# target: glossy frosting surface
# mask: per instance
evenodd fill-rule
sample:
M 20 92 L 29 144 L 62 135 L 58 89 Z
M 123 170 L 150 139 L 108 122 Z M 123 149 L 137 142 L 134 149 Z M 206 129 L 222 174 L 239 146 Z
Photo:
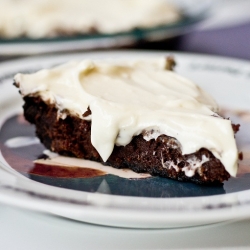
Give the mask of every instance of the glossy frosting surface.
M 50 69 L 44 69 L 33 74 L 19 74 L 15 75 L 15 81 L 19 86 L 22 95 L 40 96 L 44 101 L 56 105 L 59 110 L 58 116 L 63 119 L 67 116 L 68 112 L 82 119 L 91 120 L 91 141 L 105 162 L 112 152 L 114 145 L 127 145 L 133 137 L 145 131 L 154 131 L 153 134 L 148 133 L 144 138 L 147 140 L 154 139 L 163 134 L 176 138 L 181 145 L 183 155 L 193 153 L 202 148 L 207 148 L 220 160 L 230 174 L 236 175 L 238 154 L 230 120 L 219 117 L 216 113 L 218 109 L 216 102 L 193 82 L 180 76 L 173 72 L 166 69 L 166 58 L 155 59 L 117 61 L 113 60 L 99 61 L 88 61 L 72 62 Z M 89 117 L 82 117 L 89 106 L 92 113 Z

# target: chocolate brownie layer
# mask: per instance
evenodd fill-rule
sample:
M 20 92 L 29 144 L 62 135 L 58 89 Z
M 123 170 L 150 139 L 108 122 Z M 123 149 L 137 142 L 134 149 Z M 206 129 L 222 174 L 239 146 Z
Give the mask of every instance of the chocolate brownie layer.
M 36 125 L 36 132 L 42 143 L 49 149 L 62 155 L 71 156 L 101 162 L 116 168 L 129 168 L 136 172 L 146 172 L 158 176 L 166 177 L 183 181 L 189 181 L 201 184 L 214 184 L 222 182 L 230 177 L 229 173 L 225 169 L 220 160 L 214 157 L 212 153 L 206 149 L 202 148 L 198 152 L 187 155 L 182 155 L 181 149 L 179 144 L 175 139 L 165 135 L 159 136 L 156 140 L 154 139 L 147 141 L 143 138 L 143 135 L 135 136 L 129 144 L 125 146 L 115 146 L 113 151 L 107 162 L 103 162 L 99 154 L 91 143 L 91 121 L 87 121 L 71 115 L 68 115 L 65 120 L 58 118 L 58 111 L 54 105 L 48 105 L 38 97 L 29 97 L 24 97 L 25 102 L 24 106 L 24 116 L 29 122 Z M 201 164 L 195 171 L 194 175 L 186 174 L 196 164 Z M 86 116 L 91 112 L 88 110 L 85 114 Z

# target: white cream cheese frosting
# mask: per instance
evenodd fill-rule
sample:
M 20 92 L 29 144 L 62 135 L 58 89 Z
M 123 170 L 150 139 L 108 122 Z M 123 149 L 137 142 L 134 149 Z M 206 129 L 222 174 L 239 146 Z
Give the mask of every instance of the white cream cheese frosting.
M 103 33 L 114 33 L 132 30 L 135 28 L 148 28 L 160 25 L 164 25 L 178 21 L 181 17 L 180 12 L 176 7 L 164 0 L 106 0 L 104 1 L 94 0 L 8 0 L 0 0 L 0 37 L 13 38 L 23 36 L 35 38 L 52 37 L 64 34 L 65 35 L 90 33 L 93 30 Z
M 213 98 L 191 81 L 180 76 L 173 72 L 166 69 L 166 58 L 159 59 L 131 60 L 124 61 L 110 60 L 70 62 L 51 69 L 44 69 L 32 74 L 17 74 L 14 79 L 18 86 L 22 95 L 40 96 L 46 102 L 56 105 L 59 111 L 59 117 L 64 119 L 69 113 L 83 119 L 91 120 L 91 142 L 105 162 L 112 153 L 114 145 L 127 145 L 133 137 L 145 131 L 155 131 L 153 135 L 149 133 L 144 137 L 145 140 L 156 139 L 159 135 L 164 134 L 176 138 L 180 144 L 183 154 L 191 154 L 202 148 L 210 150 L 222 163 L 232 176 L 236 176 L 238 154 L 231 122 L 217 115 L 218 107 Z M 89 117 L 82 117 L 89 106 L 92 113 Z

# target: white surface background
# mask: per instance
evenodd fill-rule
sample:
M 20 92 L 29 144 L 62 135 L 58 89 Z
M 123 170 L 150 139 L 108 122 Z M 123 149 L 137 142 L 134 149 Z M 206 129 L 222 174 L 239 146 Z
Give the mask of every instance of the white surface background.
M 83 249 L 144 249 L 142 250 L 151 249 L 250 249 L 250 220 L 246 220 L 241 222 L 229 222 L 191 228 L 150 230 L 126 229 L 97 226 L 73 221 L 61 218 L 18 209 L 4 205 L 0 205 L 0 249 L 7 250 L 41 250 L 48 249 L 59 250 L 70 249 L 74 250 Z

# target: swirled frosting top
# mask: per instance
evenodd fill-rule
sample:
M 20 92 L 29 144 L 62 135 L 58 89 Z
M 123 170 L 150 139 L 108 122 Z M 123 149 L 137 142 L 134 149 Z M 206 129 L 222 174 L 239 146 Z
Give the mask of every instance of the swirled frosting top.
M 25 36 L 35 38 L 51 37 L 63 35 L 67 35 L 82 34 L 94 32 L 105 33 L 113 33 L 127 31 L 137 28 L 148 28 L 160 25 L 163 25 L 175 22 L 180 19 L 180 12 L 176 7 L 164 0 L 107 0 L 103 1 L 95 0 L 9 0 L 0 0 L 0 36 L 10 38 Z
M 217 115 L 218 107 L 212 97 L 206 93 L 190 80 L 186 79 L 171 71 L 166 69 L 166 58 L 159 59 L 132 60 L 120 61 L 112 60 L 106 61 L 94 61 L 86 60 L 78 62 L 72 62 L 50 69 L 44 69 L 32 74 L 17 74 L 14 79 L 19 88 L 22 95 L 40 96 L 45 102 L 55 104 L 59 111 L 60 116 L 63 120 L 69 113 L 83 119 L 91 120 L 91 141 L 105 162 L 112 152 L 114 145 L 126 145 L 131 141 L 132 137 L 140 134 L 145 131 L 155 131 L 155 137 L 162 134 L 176 138 L 181 145 L 183 155 L 193 153 L 202 148 L 210 150 L 222 163 L 230 174 L 236 175 L 238 154 L 234 137 L 234 133 L 230 121 Z M 92 114 L 85 118 L 83 115 L 89 107 Z

